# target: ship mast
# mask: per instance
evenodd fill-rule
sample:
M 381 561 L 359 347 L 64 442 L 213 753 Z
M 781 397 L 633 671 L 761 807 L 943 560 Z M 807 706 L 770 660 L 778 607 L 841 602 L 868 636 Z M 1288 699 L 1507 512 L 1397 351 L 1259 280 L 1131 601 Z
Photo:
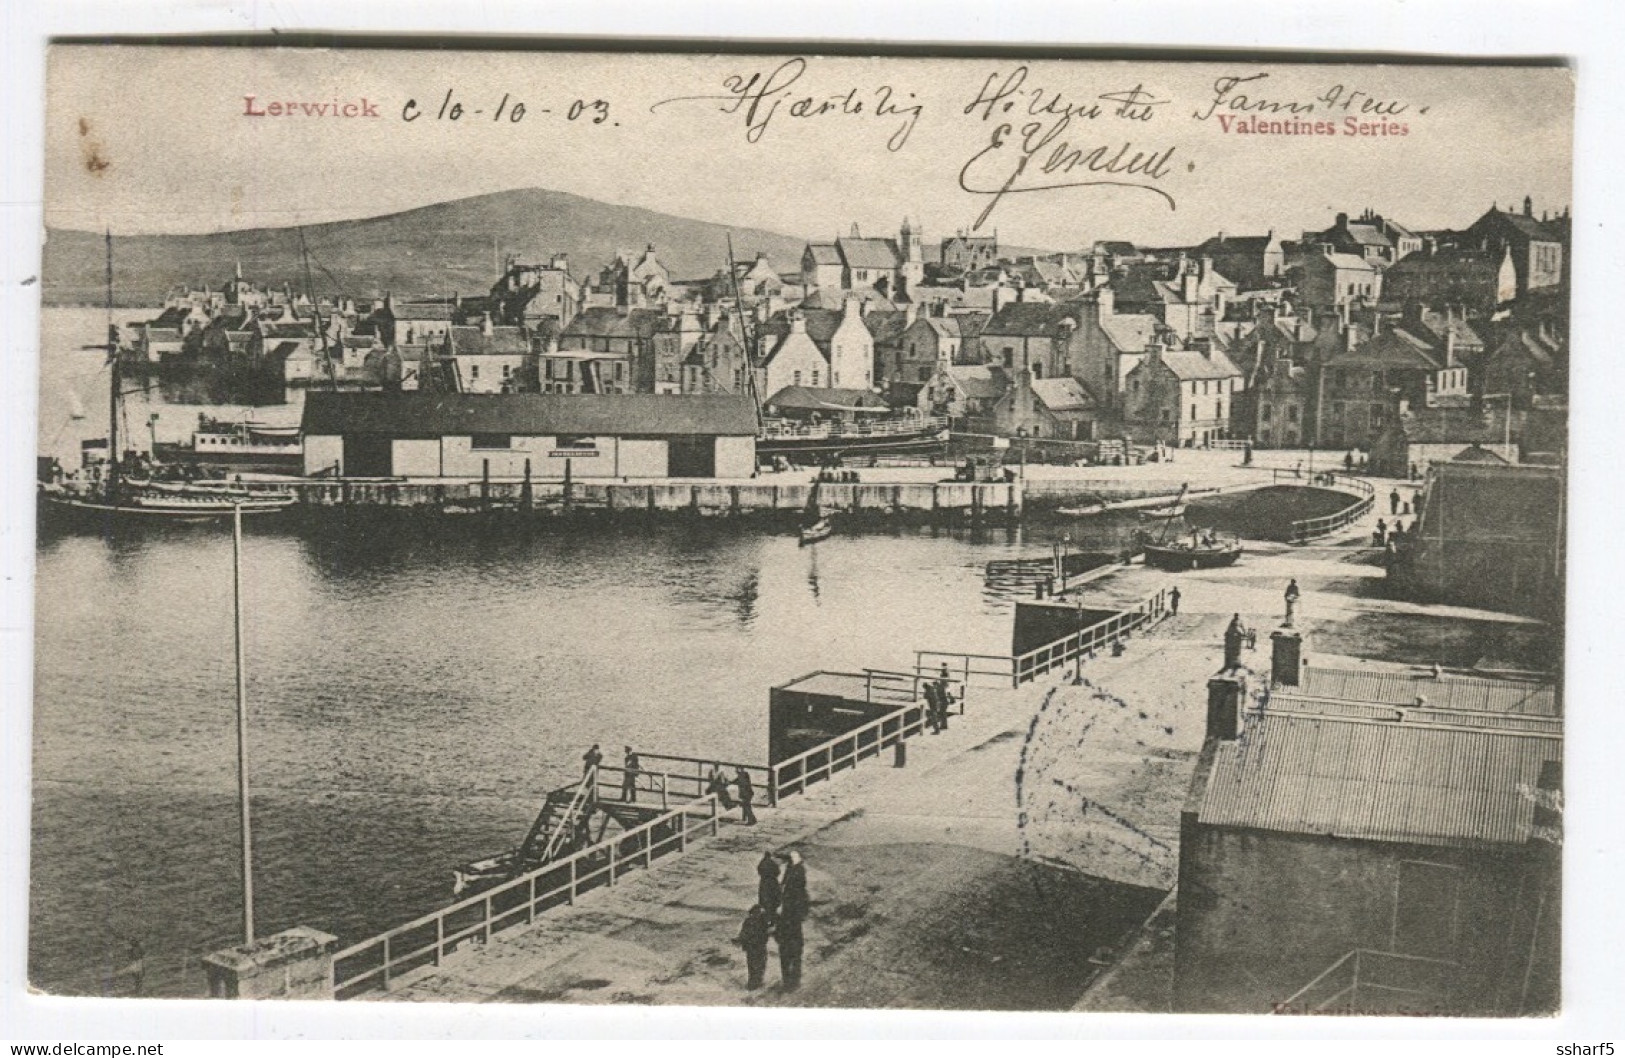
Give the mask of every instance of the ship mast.
M 113 244 L 109 226 L 105 231 L 107 353 L 110 371 L 108 454 L 109 459 L 107 485 L 108 495 L 112 496 L 117 491 L 119 476 L 119 451 L 118 424 L 120 415 L 121 385 L 120 359 L 116 332 L 113 321 Z
M 730 232 L 727 236 L 729 271 L 735 295 L 736 307 L 735 312 L 739 319 L 742 345 L 746 354 L 746 367 L 745 374 L 748 391 L 752 399 L 756 419 L 758 435 L 760 435 L 764 426 L 762 405 L 760 395 L 757 391 L 755 374 L 759 349 L 753 348 L 750 334 L 745 325 L 744 308 Z
M 302 226 L 298 230 L 305 281 L 306 293 L 312 308 L 314 324 L 320 344 L 320 348 L 333 391 L 338 391 L 339 387 L 335 369 L 329 349 L 325 330 L 322 325 L 318 302 L 314 294 L 310 268 L 309 254 Z

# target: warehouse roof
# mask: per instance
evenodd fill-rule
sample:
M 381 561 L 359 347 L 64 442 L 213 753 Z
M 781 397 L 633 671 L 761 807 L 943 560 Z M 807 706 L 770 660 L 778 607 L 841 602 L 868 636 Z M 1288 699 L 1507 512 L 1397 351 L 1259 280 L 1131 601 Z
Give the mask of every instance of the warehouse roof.
M 1199 792 L 1198 818 L 1202 824 L 1346 838 L 1450 846 L 1521 845 L 1531 837 L 1537 788 L 1544 764 L 1561 760 L 1562 738 L 1557 734 L 1392 720 L 1381 722 L 1338 716 L 1264 711 L 1249 717 L 1240 738 L 1215 744 L 1211 770 Z
M 630 436 L 739 436 L 757 433 L 756 413 L 749 397 L 717 395 L 475 394 L 314 392 L 307 394 L 302 423 L 304 436 L 373 434 L 394 437 L 434 437 L 480 433 L 523 435 L 584 434 Z

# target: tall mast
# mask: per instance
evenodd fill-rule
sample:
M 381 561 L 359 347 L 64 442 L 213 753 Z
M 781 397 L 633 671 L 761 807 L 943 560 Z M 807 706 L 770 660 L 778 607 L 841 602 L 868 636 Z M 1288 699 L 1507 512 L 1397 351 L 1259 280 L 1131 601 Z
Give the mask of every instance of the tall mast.
M 111 234 L 109 226 L 105 231 L 107 352 L 110 370 L 108 453 L 109 465 L 107 484 L 109 495 L 116 491 L 119 477 L 119 451 L 118 424 L 120 415 L 121 381 L 119 354 L 113 320 L 113 247 Z
M 727 236 L 729 270 L 736 301 L 735 313 L 739 320 L 741 335 L 741 341 L 746 353 L 746 368 L 745 373 L 748 390 L 752 399 L 759 435 L 763 427 L 763 414 L 760 396 L 757 391 L 755 374 L 758 349 L 752 348 L 751 337 L 744 320 L 744 308 L 730 232 Z
M 314 293 L 311 277 L 309 255 L 302 226 L 298 229 L 305 282 L 306 294 L 311 303 L 314 323 L 324 362 L 326 364 L 332 389 L 336 392 L 339 388 L 336 372 L 328 346 L 326 333 L 322 325 L 318 302 Z

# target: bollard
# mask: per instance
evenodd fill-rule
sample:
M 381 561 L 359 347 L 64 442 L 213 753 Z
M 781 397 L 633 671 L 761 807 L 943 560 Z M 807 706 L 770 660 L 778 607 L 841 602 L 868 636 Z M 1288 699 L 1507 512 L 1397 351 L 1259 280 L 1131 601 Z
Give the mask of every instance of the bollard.
M 899 738 L 894 747 L 894 768 L 900 769 L 905 767 L 907 754 L 906 747 L 906 742 L 899 733 Z

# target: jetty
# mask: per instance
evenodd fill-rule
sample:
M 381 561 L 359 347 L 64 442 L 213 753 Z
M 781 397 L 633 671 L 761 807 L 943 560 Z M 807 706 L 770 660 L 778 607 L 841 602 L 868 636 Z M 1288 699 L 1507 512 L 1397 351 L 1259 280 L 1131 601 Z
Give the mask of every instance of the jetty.
M 385 933 L 346 944 L 311 930 L 295 931 L 320 970 L 306 994 L 374 1001 L 534 1001 L 1012 1009 L 1168 1010 L 1172 952 L 1166 932 L 1176 897 L 1183 804 L 1207 734 L 1209 697 L 1223 628 L 1237 613 L 1254 630 L 1280 625 L 1282 585 L 1292 577 L 1302 588 L 1301 618 L 1315 638 L 1314 664 L 1409 686 L 1417 661 L 1372 648 L 1400 630 L 1478 625 L 1538 636 L 1539 622 L 1502 613 L 1389 599 L 1370 589 L 1385 573 L 1369 543 L 1370 503 L 1312 544 L 1252 543 L 1239 567 L 1170 574 L 1135 563 L 1106 566 L 1074 578 L 1048 598 L 1019 605 L 1009 655 L 963 654 L 948 644 L 921 644 L 909 669 L 806 674 L 771 690 L 773 729 L 767 760 L 738 762 L 645 753 L 634 811 L 620 770 L 604 764 L 569 793 L 573 804 L 587 788 L 614 822 L 592 842 Z M 755 896 L 757 859 L 792 848 L 804 855 L 812 898 L 804 985 L 798 992 L 744 990 L 743 956 L 731 941 Z M 744 767 L 757 788 L 758 825 L 747 826 L 706 787 L 710 774 Z M 244 953 L 234 970 L 211 956 L 212 987 L 221 995 L 287 994 Z M 945 731 L 927 724 L 924 687 L 943 680 L 957 701 Z M 1268 685 L 1274 659 L 1267 641 L 1243 654 L 1243 671 Z M 1316 693 L 1352 693 L 1324 680 Z

